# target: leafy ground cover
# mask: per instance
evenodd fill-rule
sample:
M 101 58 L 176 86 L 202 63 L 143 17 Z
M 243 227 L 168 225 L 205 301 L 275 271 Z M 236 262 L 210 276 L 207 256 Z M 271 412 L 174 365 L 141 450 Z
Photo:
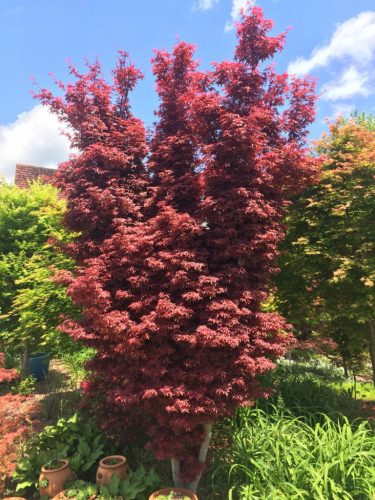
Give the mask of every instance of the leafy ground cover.
M 207 500 L 220 499 L 247 500 L 300 499 L 365 500 L 375 493 L 375 437 L 372 411 L 375 406 L 374 390 L 370 384 L 346 379 L 341 369 L 317 358 L 302 362 L 281 361 L 264 383 L 274 385 L 275 391 L 268 401 L 256 401 L 253 407 L 240 409 L 234 418 L 218 422 L 214 429 L 208 467 L 203 477 L 198 493 L 200 498 Z M 133 471 L 127 484 L 111 485 L 111 491 L 126 491 L 136 499 L 147 497 L 142 484 L 148 484 L 148 488 L 172 484 L 168 462 L 157 462 L 143 446 L 146 439 L 135 431 L 134 440 L 124 449 L 118 447 L 79 415 L 72 417 L 81 392 L 77 388 L 85 375 L 84 364 L 93 353 L 85 349 L 81 352 L 54 363 L 48 380 L 36 386 L 37 393 L 28 397 L 21 396 L 27 401 L 38 400 L 41 406 L 39 414 L 44 424 L 50 424 L 42 432 L 20 442 L 17 470 L 13 478 L 12 488 L 7 493 L 24 492 L 37 496 L 35 486 L 42 462 L 63 452 L 71 458 L 81 480 L 86 480 L 88 490 L 95 481 L 96 462 L 104 453 L 124 453 Z M 111 496 L 109 492 L 102 490 L 103 499 Z
M 69 418 L 76 411 L 80 398 L 80 392 L 77 388 L 83 369 L 79 373 L 75 373 L 69 366 L 59 360 L 52 361 L 49 375 L 45 381 L 37 383 L 30 377 L 21 380 L 18 372 L 19 360 L 8 351 L 5 355 L 0 352 L 0 496 L 7 491 L 14 492 L 17 482 L 12 481 L 11 477 L 15 471 L 17 459 L 35 434 L 39 432 L 46 426 L 53 424 L 59 419 L 64 417 Z M 39 471 L 36 465 L 34 474 L 38 475 Z M 82 353 L 77 353 L 78 358 L 82 357 Z M 74 438 L 70 434 L 70 439 Z

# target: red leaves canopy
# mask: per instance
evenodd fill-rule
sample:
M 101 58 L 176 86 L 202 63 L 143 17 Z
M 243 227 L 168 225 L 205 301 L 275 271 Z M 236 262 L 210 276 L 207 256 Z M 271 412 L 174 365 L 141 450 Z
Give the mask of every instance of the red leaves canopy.
M 185 476 L 194 476 L 197 468 L 195 447 L 202 441 L 202 425 L 227 415 L 253 398 L 267 395 L 257 380 L 259 375 L 272 368 L 274 359 L 282 354 L 291 339 L 284 321 L 278 314 L 261 312 L 261 303 L 266 299 L 269 279 L 283 234 L 281 220 L 290 197 L 306 185 L 315 174 L 315 162 L 308 154 L 305 144 L 308 125 L 314 117 L 314 83 L 308 80 L 291 79 L 285 74 L 279 75 L 264 62 L 282 49 L 285 35 L 270 37 L 271 22 L 263 18 L 261 9 L 255 7 L 238 26 L 238 40 L 234 60 L 214 65 L 213 71 L 198 72 L 191 45 L 180 42 L 171 53 L 157 50 L 153 64 L 160 104 L 147 158 L 143 124 L 131 115 L 127 97 L 140 75 L 122 54 L 112 87 L 104 82 L 97 62 L 85 76 L 72 69 L 77 81 L 75 85 L 64 86 L 65 100 L 55 98 L 45 90 L 40 93 L 41 99 L 74 128 L 73 142 L 80 150 L 79 155 L 60 167 L 59 180 L 69 204 L 67 226 L 82 233 L 74 249 L 83 266 L 69 288 L 71 296 L 83 309 L 81 322 L 67 320 L 63 326 L 73 337 L 97 348 L 98 353 L 90 366 L 94 374 L 85 389 L 91 395 L 104 394 L 107 420 L 112 409 L 115 420 L 123 410 L 140 415 L 150 436 L 150 445 L 159 458 L 185 458 Z

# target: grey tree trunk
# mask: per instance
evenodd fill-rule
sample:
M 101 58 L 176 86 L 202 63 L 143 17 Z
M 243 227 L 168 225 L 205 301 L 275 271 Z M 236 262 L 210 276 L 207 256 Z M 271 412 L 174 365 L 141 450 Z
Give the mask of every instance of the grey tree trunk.
M 199 482 L 202 476 L 202 472 L 188 485 L 184 484 L 181 480 L 180 473 L 180 461 L 172 457 L 171 461 L 173 482 L 175 487 L 186 488 L 196 493 Z M 201 444 L 198 456 L 199 463 L 205 464 L 206 462 L 207 454 L 212 435 L 212 423 L 208 424 L 204 424 L 205 435 L 204 439 Z
M 205 437 L 201 445 L 198 457 L 199 462 L 203 465 L 206 463 L 207 454 L 212 435 L 212 423 L 204 425 Z M 198 475 L 189 485 L 189 489 L 196 493 L 199 482 L 202 476 L 202 470 Z
M 180 472 L 180 461 L 174 458 L 171 459 L 172 472 L 173 482 L 175 487 L 182 487 L 183 485 L 181 481 Z
M 342 358 L 342 363 L 344 371 L 344 374 L 346 378 L 349 378 L 349 371 L 347 361 L 346 359 Z
M 21 362 L 21 371 L 22 377 L 26 377 L 28 374 L 29 365 L 30 351 L 28 343 L 26 342 L 24 345 L 24 347 Z
M 372 375 L 374 387 L 375 385 L 375 320 L 371 319 L 369 323 L 369 350 L 370 358 L 372 366 Z

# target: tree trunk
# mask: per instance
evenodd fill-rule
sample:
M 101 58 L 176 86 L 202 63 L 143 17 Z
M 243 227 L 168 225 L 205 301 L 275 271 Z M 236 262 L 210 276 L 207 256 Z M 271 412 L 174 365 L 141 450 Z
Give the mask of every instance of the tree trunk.
M 372 367 L 372 375 L 374 387 L 375 385 L 375 320 L 371 319 L 369 323 L 369 351 Z
M 347 378 L 349 378 L 349 371 L 347 362 L 345 358 L 342 358 L 342 363 L 344 371 L 344 376 Z
M 291 349 L 287 351 L 284 356 L 284 359 L 291 361 L 292 361 L 292 351 Z
M 175 487 L 186 488 L 196 493 L 199 482 L 202 476 L 203 471 L 199 473 L 197 477 L 189 484 L 185 484 L 181 481 L 180 472 L 180 461 L 172 457 L 171 461 L 173 481 Z M 204 424 L 205 435 L 204 439 L 201 444 L 198 456 L 199 463 L 206 464 L 207 453 L 212 435 L 212 424 Z
M 180 475 L 180 461 L 174 458 L 172 458 L 171 461 L 172 471 L 172 475 L 175 488 L 176 487 L 183 487 L 183 486 Z
M 28 374 L 29 364 L 30 352 L 28 343 L 27 342 L 24 344 L 24 348 L 21 361 L 21 374 L 23 378 L 27 376 Z
M 212 435 L 212 423 L 204 425 L 205 437 L 201 445 L 198 457 L 199 463 L 205 464 L 206 462 L 207 454 Z M 197 489 L 199 482 L 202 476 L 203 469 L 194 480 L 190 483 L 189 488 L 191 490 L 195 493 Z

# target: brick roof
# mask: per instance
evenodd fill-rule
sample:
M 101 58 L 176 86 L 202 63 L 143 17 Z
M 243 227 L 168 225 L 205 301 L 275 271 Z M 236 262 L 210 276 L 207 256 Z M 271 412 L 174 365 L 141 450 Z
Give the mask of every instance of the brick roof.
M 21 188 L 27 188 L 31 182 L 38 179 L 45 180 L 53 176 L 56 171 L 55 169 L 48 168 L 22 164 L 17 164 L 15 172 L 15 185 Z

